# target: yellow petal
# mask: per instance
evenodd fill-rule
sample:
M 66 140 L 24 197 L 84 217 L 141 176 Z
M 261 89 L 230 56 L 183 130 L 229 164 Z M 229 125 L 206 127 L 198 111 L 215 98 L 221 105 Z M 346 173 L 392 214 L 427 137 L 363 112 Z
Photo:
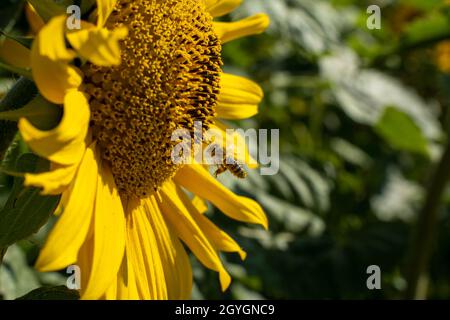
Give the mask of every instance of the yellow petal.
M 220 40 L 224 43 L 243 37 L 262 33 L 267 29 L 270 23 L 269 17 L 265 14 L 257 14 L 239 21 L 233 22 L 214 22 L 214 28 Z
M 126 250 L 120 271 L 119 271 L 117 283 L 114 283 L 113 288 L 109 288 L 106 298 L 110 300 L 118 299 L 121 300 L 136 300 L 140 299 L 136 284 L 136 277 L 131 262 L 127 248 Z M 127 242 L 126 246 L 128 247 L 134 244 Z
M 107 163 L 101 160 L 98 149 L 95 151 L 98 165 L 97 190 L 95 200 L 92 229 L 92 239 L 85 242 L 84 249 L 79 255 L 80 267 L 83 266 L 85 270 L 81 269 L 82 274 L 85 279 L 85 283 L 82 282 L 81 295 L 81 299 L 97 299 L 103 296 L 113 283 L 117 280 L 117 276 L 123 260 L 125 249 L 125 218 L 121 200 L 110 169 Z
M 226 215 L 236 220 L 245 222 L 259 224 L 268 229 L 268 220 L 261 207 L 258 203 L 251 199 L 236 195 L 213 178 L 210 173 L 197 163 L 190 165 L 186 165 L 179 170 L 175 177 L 175 182 L 184 187 L 193 193 L 211 202 Z
M 95 143 L 86 150 L 75 179 L 67 192 L 67 201 L 64 205 L 64 211 L 56 224 L 50 233 L 36 263 L 36 267 L 42 272 L 59 270 L 75 262 L 80 248 L 85 240 L 91 223 L 97 184 L 98 169 L 94 153 Z
M 75 58 L 75 53 L 71 50 L 67 49 L 64 36 L 65 32 L 66 22 L 66 16 L 59 16 L 51 19 L 44 28 L 40 31 L 35 40 L 34 43 L 39 46 L 39 53 L 53 61 L 61 61 L 68 62 Z
M 192 203 L 197 210 L 201 213 L 203 214 L 208 210 L 208 206 L 206 202 L 201 198 L 197 196 L 194 196 L 193 200 L 192 198 Z
M 99 28 L 85 22 L 81 30 L 74 30 L 67 33 L 67 39 L 73 47 L 80 55 L 82 57 L 96 65 L 101 66 L 108 66 L 119 65 L 121 61 L 120 54 L 120 48 L 119 41 L 127 37 L 128 31 L 126 27 L 117 28 L 111 31 L 105 28 Z
M 70 196 L 70 189 L 66 188 L 66 189 L 61 195 L 59 203 L 57 208 L 54 213 L 55 216 L 60 216 L 64 210 L 69 200 Z
M 204 215 L 199 212 L 194 206 L 191 201 L 183 191 L 177 186 L 177 194 L 199 227 L 211 243 L 215 248 L 216 250 L 226 252 L 235 252 L 239 254 L 243 261 L 246 257 L 246 252 L 242 250 L 240 246 L 227 234 L 218 227 L 213 223 Z
M 106 292 L 100 299 L 103 300 L 118 300 L 118 284 L 119 278 L 118 279 L 118 280 L 113 282 L 113 284 L 108 288 Z M 122 261 L 122 262 L 121 269 L 120 267 L 118 278 L 119 276 L 120 278 L 123 269 L 124 261 Z M 121 297 L 123 298 L 119 300 L 130 300 L 126 298 L 128 297 Z
M 97 0 L 97 7 L 98 15 L 97 26 L 102 28 L 105 24 L 109 16 L 113 10 L 117 0 Z
M 40 173 L 36 174 L 25 174 L 25 178 L 24 185 L 28 187 L 33 187 L 42 188 L 41 195 L 58 195 L 64 192 L 68 187 L 74 178 L 76 172 L 79 164 L 76 164 L 65 166 L 56 164 L 52 164 L 51 169 L 49 172 Z
M 66 92 L 71 89 L 78 88 L 82 81 L 82 74 L 78 69 L 68 64 L 76 57 L 75 52 L 66 48 L 64 33 L 66 20 L 66 16 L 60 16 L 52 19 L 39 33 L 33 43 L 31 53 L 31 60 L 32 74 L 36 84 L 43 96 L 48 100 L 54 103 L 59 104 L 63 103 Z
M 222 289 L 225 290 L 229 287 L 231 280 L 230 276 L 223 266 L 216 251 L 200 228 L 190 214 L 178 196 L 177 191 L 173 182 L 167 182 L 161 189 L 161 198 L 159 205 L 168 221 L 178 235 L 194 254 L 206 267 L 219 273 L 219 277 Z
M 243 119 L 251 117 L 258 113 L 258 105 L 262 100 L 264 95 L 262 89 L 254 82 L 243 77 L 227 74 L 222 74 L 221 79 L 221 88 L 219 96 L 217 108 L 216 108 L 218 117 L 225 119 Z
M 219 17 L 227 14 L 233 11 L 239 6 L 241 5 L 242 1 L 243 0 L 205 0 L 207 9 L 213 17 Z
M 190 299 L 192 290 L 193 275 L 189 259 L 187 254 L 183 246 L 178 238 L 168 226 L 160 210 L 156 200 L 153 196 L 144 201 L 148 219 L 154 231 L 162 263 L 168 294 L 168 299 L 173 300 L 181 300 Z
M 31 28 L 32 34 L 36 34 L 43 28 L 45 24 L 44 20 L 40 17 L 33 6 L 29 3 L 27 3 L 25 9 L 26 17 L 29 24 Z
M 147 215 L 146 209 L 141 200 L 134 199 L 129 201 L 127 211 L 127 250 L 136 279 L 136 285 L 141 299 L 149 299 L 156 300 L 167 299 L 167 290 L 164 272 L 161 257 L 157 243 L 158 240 Z
M 90 228 L 88 231 L 88 236 L 86 240 L 83 244 L 78 253 L 76 264 L 79 266 L 81 274 L 81 286 L 80 291 L 83 292 L 88 286 L 91 279 L 92 268 L 93 264 L 92 265 L 94 243 L 93 236 L 93 224 L 94 222 L 92 218 Z M 114 283 L 113 281 L 109 287 Z M 105 294 L 108 292 L 105 290 Z
M 19 68 L 26 69 L 30 69 L 30 50 L 18 42 L 13 40 L 7 37 L 0 46 L 0 59 L 12 66 Z
M 258 163 L 250 154 L 248 150 L 245 138 L 238 133 L 233 130 L 233 133 L 227 132 L 227 129 L 233 129 L 228 127 L 223 123 L 219 121 L 216 121 L 215 124 L 210 126 L 211 130 L 217 130 L 223 138 L 223 141 L 214 141 L 221 145 L 226 151 L 228 147 L 229 148 L 233 148 L 234 152 L 234 158 L 240 162 L 246 164 L 250 169 L 254 169 L 258 168 Z
M 84 94 L 75 90 L 71 90 L 65 97 L 64 102 L 64 113 L 60 124 L 54 129 L 47 131 L 43 131 L 36 128 L 25 118 L 20 119 L 18 126 L 24 140 L 35 153 L 55 163 L 63 165 L 70 165 L 78 163 L 83 155 L 86 146 L 85 141 L 88 129 L 90 113 L 88 102 Z

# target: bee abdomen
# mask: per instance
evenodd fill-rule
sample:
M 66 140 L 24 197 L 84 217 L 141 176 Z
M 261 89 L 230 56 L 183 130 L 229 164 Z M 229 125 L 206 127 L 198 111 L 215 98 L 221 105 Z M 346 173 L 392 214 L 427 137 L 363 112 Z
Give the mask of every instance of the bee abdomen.
M 237 177 L 242 179 L 247 177 L 247 173 L 241 164 L 237 162 L 234 158 L 228 157 L 226 158 L 226 162 L 224 165 L 233 175 Z

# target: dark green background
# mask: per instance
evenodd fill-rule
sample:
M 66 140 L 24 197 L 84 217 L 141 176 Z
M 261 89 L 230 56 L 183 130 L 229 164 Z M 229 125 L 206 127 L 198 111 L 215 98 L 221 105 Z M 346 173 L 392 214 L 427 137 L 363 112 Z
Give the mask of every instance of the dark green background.
M 408 258 L 407 253 L 415 248 L 411 246 L 411 233 L 428 192 L 431 175 L 446 144 L 449 125 L 450 76 L 438 68 L 436 46 L 450 36 L 450 10 L 441 0 L 379 1 L 381 9 L 381 30 L 368 30 L 366 8 L 378 1 L 344 0 L 338 1 L 302 0 L 246 0 L 244 6 L 224 20 L 243 18 L 249 14 L 264 11 L 272 17 L 271 27 L 264 35 L 238 40 L 224 46 L 225 71 L 250 77 L 262 85 L 266 95 L 257 117 L 233 124 L 243 128 L 280 128 L 280 173 L 274 176 L 261 177 L 256 171 L 244 182 L 225 175 L 222 180 L 237 192 L 255 198 L 263 205 L 270 219 L 270 232 L 230 221 L 218 212 L 210 210 L 213 220 L 234 236 L 248 253 L 247 261 L 242 262 L 234 255 L 223 256 L 234 280 L 231 289 L 224 294 L 220 292 L 217 274 L 206 270 L 193 259 L 196 284 L 194 297 L 209 299 L 401 299 L 407 286 L 406 269 L 416 262 Z M 0 273 L 0 291 L 5 299 L 15 298 L 43 284 L 65 284 L 64 272 L 44 275 L 33 272 L 32 267 L 48 226 L 38 234 L 11 247 Z M 430 269 L 429 299 L 446 299 L 450 297 L 450 251 L 449 212 L 450 192 L 446 189 L 438 212 L 439 220 L 431 235 L 434 239 Z M 381 268 L 382 290 L 368 290 L 366 269 L 369 265 L 377 265 Z M 13 179 L 0 175 L 0 200 L 4 202 L 10 191 Z M 0 5 L 1 27 L 6 27 L 5 20 L 15 1 L 3 0 Z M 19 16 L 10 32 L 23 34 L 27 28 L 23 16 Z M 4 94 L 14 77 L 3 71 L 0 86 Z

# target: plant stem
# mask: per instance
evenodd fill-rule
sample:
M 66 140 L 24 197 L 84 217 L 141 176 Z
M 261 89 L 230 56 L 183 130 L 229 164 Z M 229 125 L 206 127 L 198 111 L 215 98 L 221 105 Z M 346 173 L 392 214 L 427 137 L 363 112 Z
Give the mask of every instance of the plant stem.
M 408 268 L 407 279 L 408 286 L 405 294 L 407 299 L 425 299 L 427 294 L 428 286 L 427 279 L 427 274 L 430 261 L 434 247 L 434 241 L 437 235 L 438 215 L 442 197 L 447 183 L 450 178 L 450 139 L 449 137 L 445 150 L 432 178 L 426 197 L 424 205 L 419 215 L 415 231 L 414 230 L 407 267 Z
M 0 101 L 0 112 L 5 111 L 18 109 L 22 107 L 30 101 L 38 92 L 36 87 L 32 81 L 21 77 L 9 91 L 5 97 Z M 0 162 L 4 157 L 17 132 L 17 124 L 13 122 L 5 121 L 0 121 Z

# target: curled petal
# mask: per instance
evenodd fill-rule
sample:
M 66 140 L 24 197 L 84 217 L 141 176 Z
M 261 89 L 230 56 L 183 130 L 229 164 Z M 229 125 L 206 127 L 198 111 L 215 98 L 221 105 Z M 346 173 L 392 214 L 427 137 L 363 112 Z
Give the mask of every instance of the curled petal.
M 32 74 L 37 86 L 44 97 L 48 100 L 54 103 L 59 104 L 63 103 L 66 92 L 71 89 L 78 88 L 82 81 L 82 75 L 80 71 L 68 63 L 76 57 L 75 52 L 66 48 L 64 33 L 66 20 L 66 16 L 59 16 L 52 19 L 39 33 L 33 43 L 31 53 L 31 60 Z
M 219 118 L 228 119 L 243 119 L 251 117 L 258 113 L 258 105 L 262 100 L 264 95 L 262 89 L 254 82 L 248 79 L 238 76 L 227 74 L 222 74 L 221 79 L 221 88 L 218 101 L 217 112 Z
M 269 17 L 265 14 L 257 14 L 250 17 L 234 22 L 214 22 L 214 26 L 216 33 L 221 41 L 224 43 L 243 37 L 262 33 L 267 29 L 270 23 Z
M 205 1 L 207 9 L 213 17 L 219 17 L 227 14 L 233 11 L 239 6 L 241 5 L 242 1 L 243 0 L 207 0 Z
M 41 195 L 58 195 L 63 193 L 68 187 L 74 178 L 79 164 L 75 164 L 66 166 L 56 164 L 52 164 L 52 169 L 48 172 L 41 173 L 35 174 L 25 174 L 25 178 L 24 185 L 26 186 L 33 187 L 42 188 Z
M 186 165 L 180 169 L 175 177 L 175 182 L 184 187 L 193 193 L 211 202 L 226 215 L 236 220 L 245 222 L 259 224 L 268 229 L 268 222 L 267 218 L 259 204 L 253 200 L 248 198 L 236 195 L 211 176 L 211 174 L 199 164 L 193 164 L 191 165 Z
M 86 148 L 85 140 L 87 134 L 90 114 L 88 101 L 83 93 L 72 89 L 65 97 L 64 102 L 64 113 L 60 124 L 54 129 L 47 131 L 43 131 L 36 128 L 25 118 L 20 119 L 18 126 L 24 140 L 33 151 L 40 156 L 60 165 L 72 165 L 78 163 L 83 155 Z
M 68 33 L 67 38 L 70 43 L 77 51 L 80 55 L 82 57 L 96 65 L 101 66 L 108 66 L 119 65 L 121 61 L 120 56 L 120 50 L 119 41 L 125 38 L 128 34 L 128 29 L 124 27 L 117 28 L 111 31 L 105 28 L 98 28 L 93 25 L 87 23 L 83 23 L 83 28 L 80 30 L 75 30 Z
M 243 261 L 246 257 L 246 252 L 242 250 L 240 246 L 227 234 L 218 227 L 205 216 L 198 211 L 190 200 L 181 188 L 177 187 L 177 193 L 179 197 L 191 215 L 202 231 L 209 240 L 212 243 L 216 250 L 226 252 L 235 252 L 239 254 Z

